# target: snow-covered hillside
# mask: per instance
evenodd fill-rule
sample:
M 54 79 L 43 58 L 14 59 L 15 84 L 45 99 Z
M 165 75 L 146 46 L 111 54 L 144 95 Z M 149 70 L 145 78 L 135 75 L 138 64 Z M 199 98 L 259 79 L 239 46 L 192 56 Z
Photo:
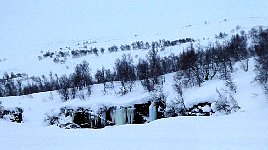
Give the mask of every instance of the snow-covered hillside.
M 183 87 L 182 95 L 187 113 L 191 113 L 191 109 L 208 113 L 209 116 L 200 116 L 200 112 L 183 116 L 171 117 L 165 114 L 159 118 L 160 107 L 157 98 L 165 102 L 164 114 L 169 109 L 173 108 L 180 96 L 174 88 L 174 79 L 176 72 L 165 74 L 162 89 L 156 92 L 149 92 L 145 90 L 139 79 L 133 82 L 133 87 L 128 93 L 120 94 L 121 83 L 117 80 L 113 82 L 113 88 L 107 88 L 104 93 L 104 86 L 101 82 L 92 86 L 91 96 L 86 95 L 84 90 L 79 89 L 76 96 L 65 101 L 58 91 L 51 91 L 19 96 L 0 97 L 0 149 L 10 150 L 17 149 L 33 150 L 38 149 L 134 149 L 236 149 L 247 150 L 257 149 L 264 150 L 268 148 L 268 101 L 262 86 L 255 80 L 256 74 L 256 56 L 248 56 L 248 70 L 242 69 L 246 62 L 235 61 L 231 62 L 232 70 L 230 74 L 230 81 L 235 84 L 235 90 L 230 90 L 227 79 L 223 80 L 214 76 L 220 74 L 219 69 L 210 79 L 206 79 L 200 86 Z M 89 64 L 91 74 L 94 76 L 97 70 L 103 67 L 113 70 L 117 58 L 121 59 L 123 54 L 133 57 L 133 64 L 137 65 L 140 58 L 146 59 L 151 48 L 112 52 L 107 51 L 112 46 L 130 45 L 135 42 L 140 41 L 151 43 L 159 40 L 182 41 L 188 39 L 189 41 L 158 49 L 158 55 L 162 57 L 180 54 L 192 45 L 196 47 L 201 46 L 205 49 L 211 45 L 224 44 L 234 35 L 245 31 L 245 35 L 249 38 L 247 48 L 252 48 L 249 32 L 253 27 L 263 26 L 268 27 L 268 17 L 267 13 L 268 1 L 262 0 L 234 1 L 230 0 L 218 1 L 206 0 L 194 1 L 171 0 L 125 1 L 116 0 L 106 1 L 65 1 L 60 0 L 42 1 L 0 1 L 0 82 L 5 89 L 9 79 L 1 76 L 5 73 L 25 73 L 25 80 L 21 83 L 30 85 L 31 81 L 27 78 L 31 76 L 39 77 L 43 75 L 48 76 L 52 72 L 60 76 L 66 74 L 67 76 L 74 72 L 75 66 L 86 60 Z M 237 107 L 224 112 L 215 111 L 217 103 L 225 98 Z M 105 125 L 99 129 L 91 124 L 91 128 L 68 129 L 70 124 L 80 128 L 91 120 L 91 116 L 95 125 L 105 120 Z M 99 49 L 98 54 L 90 52 L 80 57 L 73 57 L 72 51 L 79 50 L 91 51 L 94 47 Z M 86 122 L 75 123 L 75 117 L 82 114 L 88 116 Z M 59 58 L 65 61 L 55 63 L 55 56 L 61 52 L 65 52 L 69 55 Z M 134 112 L 127 111 L 141 108 L 146 110 L 135 111 L 135 116 L 141 117 L 142 122 L 133 121 Z M 48 52 L 55 53 L 52 58 L 43 56 Z M 111 117 L 110 126 L 105 119 Z M 218 38 L 219 33 L 223 33 L 224 38 Z M 23 123 L 15 123 L 21 117 Z M 104 53 L 100 52 L 100 48 L 105 48 Z M 23 114 L 15 114 L 22 110 Z M 200 103 L 206 104 L 201 108 Z M 71 115 L 67 111 L 72 110 Z M 84 127 L 89 127 L 88 123 Z M 41 82 L 45 81 L 43 77 Z
M 54 63 L 50 60 L 39 61 L 37 56 L 41 55 L 41 51 L 45 52 L 49 50 L 53 52 L 66 47 L 76 48 L 77 43 L 82 43 L 86 41 L 97 41 L 91 47 L 102 47 L 106 48 L 113 45 L 128 44 L 141 40 L 151 42 L 161 39 L 174 40 L 184 38 L 192 38 L 199 41 L 202 44 L 214 39 L 215 35 L 221 32 L 232 35 L 236 30 L 237 25 L 246 31 L 255 26 L 266 26 L 268 17 L 266 11 L 268 4 L 265 0 L 244 2 L 243 0 L 233 1 L 229 0 L 225 1 L 213 1 L 209 0 L 195 1 L 183 1 L 171 0 L 167 2 L 163 0 L 140 2 L 142 1 L 128 1 L 124 2 L 117 0 L 107 2 L 93 1 L 78 1 L 74 2 L 64 1 L 48 1 L 44 2 L 34 1 L 4 1 L 0 2 L 1 11 L 0 14 L 0 27 L 1 43 L 0 48 L 1 54 L 0 58 L 1 76 L 4 72 L 25 73 L 32 75 L 48 75 L 50 71 L 60 74 L 72 72 L 75 65 L 85 60 L 89 61 L 92 71 L 103 66 L 112 67 L 116 58 L 121 57 L 123 52 L 110 55 L 99 55 L 98 58 L 94 55 L 73 60 L 69 59 L 64 65 Z M 184 45 L 174 48 L 168 49 L 165 55 L 172 53 L 178 53 L 188 45 Z M 130 52 L 133 56 L 143 57 L 148 52 Z
M 197 117 L 181 117 L 169 118 L 157 120 L 147 124 L 139 125 L 130 125 L 107 127 L 101 130 L 91 129 L 76 129 L 66 130 L 53 126 L 48 126 L 44 121 L 45 116 L 53 110 L 68 106 L 72 107 L 83 106 L 97 107 L 102 104 L 119 105 L 125 105 L 150 96 L 140 87 L 136 87 L 134 92 L 124 96 L 102 95 L 95 93 L 86 101 L 77 99 L 63 103 L 56 92 L 41 93 L 28 96 L 1 98 L 2 105 L 8 108 L 21 107 L 24 111 L 24 123 L 18 124 L 0 120 L 0 127 L 1 136 L 0 141 L 3 149 L 77 149 L 92 149 L 150 149 L 198 149 L 266 149 L 268 145 L 267 141 L 267 137 L 268 122 L 266 118 L 268 111 L 267 109 L 268 103 L 260 86 L 256 82 L 252 82 L 254 79 L 252 75 L 254 72 L 253 61 L 251 61 L 249 71 L 245 72 L 236 65 L 236 72 L 232 74 L 233 79 L 237 86 L 237 92 L 234 96 L 241 108 L 238 112 L 225 116 Z M 216 89 L 225 89 L 224 81 L 218 80 L 206 82 L 201 88 L 188 89 L 185 93 L 185 102 L 186 106 L 205 100 L 217 99 Z M 164 87 L 164 92 L 169 100 L 177 98 L 171 86 L 172 74 L 166 76 L 166 81 Z M 94 89 L 100 88 L 100 85 L 95 85 Z

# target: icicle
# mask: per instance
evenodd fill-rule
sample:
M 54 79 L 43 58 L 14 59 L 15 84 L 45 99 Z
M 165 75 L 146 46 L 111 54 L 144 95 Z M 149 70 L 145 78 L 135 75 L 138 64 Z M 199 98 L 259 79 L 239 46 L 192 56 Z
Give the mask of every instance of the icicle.
M 88 118 L 89 116 L 89 120 L 90 128 L 94 127 L 92 125 L 92 117 L 90 112 L 89 114 Z
M 106 125 L 106 110 L 104 110 L 103 112 L 102 110 L 101 117 L 101 125 L 104 126 Z
M 126 124 L 126 109 L 122 107 L 117 107 L 116 110 L 116 115 L 115 119 L 116 125 L 122 125 Z
M 157 111 L 156 106 L 153 101 L 152 103 L 149 107 L 149 121 L 153 121 L 157 119 Z
M 132 108 L 128 108 L 127 111 L 127 120 L 128 124 L 133 124 L 134 114 L 134 109 Z
M 98 119 L 97 115 L 94 115 L 94 119 L 95 125 L 93 126 L 97 127 L 98 125 Z
M 110 111 L 110 115 L 112 123 L 115 123 L 115 115 L 116 111 L 115 113 L 115 108 L 112 108 Z

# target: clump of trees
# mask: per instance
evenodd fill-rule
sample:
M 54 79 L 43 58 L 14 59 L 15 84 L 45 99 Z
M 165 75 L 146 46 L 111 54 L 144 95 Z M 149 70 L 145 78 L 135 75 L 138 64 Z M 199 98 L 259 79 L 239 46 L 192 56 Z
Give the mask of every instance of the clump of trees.
M 127 93 L 131 92 L 131 91 L 133 87 L 134 82 L 136 79 L 135 69 L 132 58 L 129 54 L 129 56 L 123 55 L 121 60 L 119 59 L 116 60 L 115 65 L 116 77 L 119 82 L 120 80 L 121 87 L 119 93 L 119 94 L 124 95 Z
M 45 58 L 52 58 L 54 63 L 59 63 L 63 64 L 66 62 L 67 58 L 68 57 L 72 56 L 72 58 L 77 58 L 89 55 L 94 54 L 99 57 L 99 53 L 100 51 L 102 55 L 105 51 L 106 50 L 102 47 L 98 49 L 97 47 L 91 47 L 89 48 L 87 44 L 91 44 L 96 43 L 95 41 L 93 42 L 83 42 L 82 44 L 78 43 L 77 45 L 83 45 L 77 49 L 72 49 L 71 51 L 71 47 L 62 48 L 61 47 L 59 51 L 51 52 L 49 50 L 46 52 L 41 51 L 42 55 L 37 57 L 40 61 L 41 60 Z M 195 40 L 191 38 L 184 38 L 186 39 L 181 39 L 172 41 L 163 39 L 158 41 L 153 41 L 150 45 L 149 42 L 139 41 L 134 42 L 130 44 L 126 44 L 119 46 L 114 45 L 107 48 L 108 52 L 113 53 L 111 52 L 116 52 L 120 50 L 122 51 L 141 50 L 148 50 L 152 47 L 163 50 L 167 47 L 175 46 L 178 45 L 189 42 L 194 42 Z
M 161 91 L 162 89 L 163 84 L 164 80 L 164 76 L 162 76 L 164 73 L 161 64 L 161 58 L 158 54 L 158 50 L 153 46 L 151 50 L 149 52 L 146 58 L 148 59 L 146 60 L 140 59 L 138 64 L 137 67 L 137 72 L 138 80 L 140 80 L 142 85 L 146 91 L 150 92 L 157 91 Z
M 259 28 L 259 29 L 254 28 L 254 29 L 251 30 L 251 36 L 253 39 L 253 43 L 252 48 L 255 55 L 255 63 L 256 61 L 255 69 L 257 73 L 257 75 L 255 79 L 257 81 L 261 84 L 268 98 L 268 29 Z
M 184 103 L 183 90 L 182 82 L 181 80 L 181 76 L 177 74 L 174 77 L 174 82 L 173 87 L 176 92 L 177 96 L 177 99 L 171 101 L 167 106 L 167 108 L 166 113 L 165 111 L 167 117 L 174 117 L 180 115 L 182 116 L 185 115 L 187 110 Z
M 217 95 L 218 93 L 218 98 L 215 104 L 215 108 L 214 108 L 216 112 L 217 112 L 228 115 L 229 114 L 232 112 L 235 112 L 239 110 L 241 108 L 238 105 L 237 101 L 235 99 L 232 94 L 231 94 L 224 90 L 218 91 L 220 90 L 216 89 Z
M 60 77 L 56 74 L 50 73 L 48 77 L 43 75 L 40 77 L 34 77 L 36 76 L 29 77 L 25 74 L 20 74 L 14 75 L 12 72 L 11 74 L 5 73 L 3 77 L 0 81 L 0 96 L 2 97 L 9 96 L 13 96 L 26 95 L 35 93 L 51 91 L 58 90 L 58 93 L 62 96 L 63 101 L 67 101 L 68 99 L 73 98 L 79 97 L 84 98 L 86 94 L 91 95 L 91 86 L 93 83 L 93 79 L 90 72 L 89 64 L 85 61 L 81 62 L 83 63 L 77 65 L 74 72 L 68 76 L 64 75 Z M 81 91 L 87 91 L 85 94 Z
M 123 55 L 121 59 L 117 59 L 113 69 L 107 69 L 103 68 L 98 70 L 92 79 L 88 62 L 84 61 L 76 66 L 73 74 L 60 76 L 51 72 L 48 77 L 44 76 L 39 77 L 17 76 L 11 74 L 5 73 L 2 79 L 0 79 L 0 96 L 7 96 L 24 95 L 41 92 L 58 90 L 64 101 L 69 99 L 78 97 L 84 99 L 86 94 L 90 96 L 91 92 L 91 86 L 95 83 L 103 83 L 103 93 L 106 94 L 108 89 L 113 89 L 115 81 L 119 82 L 121 86 L 118 93 L 122 95 L 132 91 L 135 81 L 140 81 L 145 90 L 149 92 L 162 91 L 163 84 L 165 80 L 163 75 L 169 73 L 176 72 L 174 80 L 176 90 L 196 86 L 201 86 L 206 80 L 219 79 L 226 80 L 226 84 L 232 91 L 236 92 L 236 87 L 231 78 L 231 73 L 234 71 L 233 66 L 235 62 L 243 62 L 243 70 L 248 71 L 248 59 L 254 56 L 256 61 L 256 70 L 257 74 L 256 79 L 263 87 L 266 93 L 268 93 L 268 50 L 268 29 L 254 28 L 249 32 L 251 36 L 247 36 L 243 31 L 239 34 L 233 35 L 221 43 L 217 42 L 204 46 L 190 44 L 181 54 L 177 55 L 172 54 L 169 56 L 162 57 L 157 53 L 166 47 L 187 42 L 193 42 L 194 40 L 190 38 L 172 41 L 165 40 L 161 40 L 151 43 L 140 41 L 135 42 L 130 45 L 123 45 L 119 48 L 115 45 L 107 49 L 110 52 L 115 52 L 120 49 L 124 51 L 140 49 L 150 49 L 147 56 L 143 59 L 139 59 L 138 63 L 134 64 L 131 55 Z M 75 56 L 82 54 L 97 53 L 100 51 L 94 48 L 88 51 L 72 51 L 72 55 Z M 65 57 L 68 54 L 62 53 L 58 53 L 57 55 Z M 48 57 L 55 55 L 50 53 L 44 54 Z M 248 42 L 249 37 L 252 41 Z M 103 53 L 104 49 L 99 50 Z
M 164 80 L 164 76 L 161 76 L 165 74 L 163 71 L 163 67 L 161 65 L 161 58 L 158 54 L 158 50 L 156 49 L 154 45 L 153 44 L 152 48 L 151 52 L 150 50 L 147 57 L 149 65 L 149 75 L 144 82 L 142 82 L 143 87 L 148 91 L 150 92 L 155 91 L 162 91 Z
M 84 61 L 82 63 L 77 65 L 75 68 L 74 74 L 73 72 L 68 78 L 67 75 L 63 75 L 60 79 L 60 88 L 58 91 L 64 101 L 66 101 L 71 98 L 73 99 L 74 98 L 78 97 L 81 99 L 85 99 L 85 95 L 84 91 L 86 87 L 86 93 L 89 97 L 91 94 L 91 87 L 93 84 L 93 79 L 90 73 L 90 70 L 88 62 Z

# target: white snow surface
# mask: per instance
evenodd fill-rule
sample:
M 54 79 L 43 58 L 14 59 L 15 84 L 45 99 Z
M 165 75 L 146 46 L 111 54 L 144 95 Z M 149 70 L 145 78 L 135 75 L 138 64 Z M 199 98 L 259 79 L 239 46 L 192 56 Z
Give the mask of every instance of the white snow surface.
M 263 109 L 256 112 L 248 112 L 238 113 L 229 116 L 209 117 L 181 117 L 158 120 L 148 124 L 142 125 L 129 125 L 109 127 L 99 130 L 90 129 L 72 130 L 64 130 L 53 126 L 49 127 L 35 126 L 28 124 L 18 124 L 1 121 L 0 128 L 1 132 L 1 136 L 0 140 L 1 144 L 1 149 L 10 150 L 18 149 L 23 150 L 31 150 L 40 149 L 38 150 L 55 149 L 63 150 L 70 149 L 86 149 L 115 150 L 126 149 L 133 150 L 154 149 L 158 150 L 163 149 L 185 149 L 189 150 L 202 149 L 218 149 L 222 150 L 229 149 L 253 150 L 251 149 L 265 150 L 268 146 L 267 137 L 268 121 L 266 116 L 268 115 L 267 109 Z
M 266 119 L 268 114 L 268 102 L 261 88 L 257 83 L 253 82 L 253 60 L 250 60 L 250 68 L 247 73 L 236 67 L 240 66 L 236 64 L 235 71 L 232 75 L 234 81 L 237 85 L 238 91 L 234 96 L 241 108 L 238 112 L 225 116 L 195 117 L 179 117 L 162 119 L 141 125 L 126 125 L 107 127 L 103 129 L 73 129 L 67 130 L 54 126 L 47 126 L 44 122 L 45 115 L 54 111 L 59 111 L 59 108 L 66 106 L 73 107 L 78 107 L 80 106 L 96 108 L 104 104 L 119 106 L 124 105 L 129 105 L 136 102 L 142 101 L 150 96 L 147 94 L 135 97 L 135 93 L 143 93 L 142 87 L 136 86 L 135 91 L 122 97 L 114 94 L 109 95 L 93 94 L 89 99 L 83 100 L 77 99 L 62 103 L 56 92 L 51 92 L 35 94 L 28 96 L 0 98 L 4 107 L 9 108 L 20 107 L 24 109 L 24 123 L 18 124 L 0 120 L 0 137 L 1 149 L 9 150 L 16 149 L 23 149 L 27 150 L 36 149 L 106 149 L 158 149 L 237 149 L 245 150 L 258 149 L 266 149 L 268 146 L 268 120 Z M 224 89 L 224 81 L 216 80 L 205 82 L 202 87 L 189 89 L 185 90 L 185 100 L 186 106 L 190 106 L 199 102 L 206 101 L 217 98 L 216 89 Z M 164 92 L 167 97 L 167 101 L 176 99 L 176 95 L 171 88 L 173 73 L 166 76 L 166 81 L 164 87 Z M 102 85 L 94 85 L 98 87 Z
M 264 0 L 226 0 L 222 1 L 204 0 L 174 0 L 122 1 L 116 0 L 104 1 L 100 0 L 82 1 L 53 0 L 49 1 L 32 1 L 28 0 L 22 1 L 10 0 L 8 1 L 0 1 L 0 61 L 0 77 L 4 72 L 25 73 L 32 75 L 48 75 L 51 70 L 58 75 L 71 73 L 75 65 L 85 60 L 89 61 L 92 72 L 101 67 L 112 68 L 116 58 L 120 58 L 124 52 L 111 53 L 105 53 L 98 56 L 92 55 L 75 59 L 68 59 L 65 64 L 56 64 L 47 58 L 39 62 L 37 56 L 41 55 L 40 51 L 57 51 L 62 47 L 69 47 L 76 48 L 78 43 L 85 41 L 98 41 L 92 46 L 106 48 L 113 45 L 128 44 L 140 40 L 149 42 L 165 38 L 171 40 L 190 37 L 205 45 L 214 39 L 216 33 L 224 32 L 230 35 L 260 25 L 267 26 L 268 20 L 267 10 L 268 6 L 268 1 Z M 141 125 L 127 125 L 108 127 L 101 129 L 75 129 L 65 130 L 55 126 L 48 126 L 43 122 L 46 114 L 58 111 L 63 107 L 90 107 L 95 110 L 102 105 L 112 105 L 119 106 L 142 102 L 151 97 L 137 81 L 132 92 L 123 96 L 116 95 L 113 90 L 106 95 L 101 94 L 102 85 L 94 85 L 91 97 L 85 100 L 75 99 L 63 103 L 56 91 L 17 97 L 5 97 L 0 99 L 5 108 L 21 107 L 24 111 L 23 115 L 24 121 L 21 125 L 4 120 L 0 120 L 0 149 L 7 150 L 18 149 L 22 150 L 73 149 L 84 149 L 115 150 L 127 149 L 131 150 L 146 149 L 194 149 L 220 149 L 250 150 L 254 149 L 263 150 L 268 149 L 268 102 L 259 84 L 253 81 L 255 76 L 253 59 L 251 59 L 249 71 L 245 72 L 236 65 L 232 77 L 237 86 L 237 92 L 234 96 L 241 108 L 238 112 L 225 116 L 197 117 L 179 117 L 162 119 Z M 217 98 L 216 89 L 225 89 L 224 81 L 218 80 L 204 82 L 201 87 L 194 87 L 184 91 L 185 105 L 189 107 L 200 102 L 214 102 Z M 167 74 L 163 91 L 168 102 L 176 99 L 176 95 L 172 87 L 174 74 Z M 187 45 L 172 47 L 159 54 L 162 56 L 166 56 L 172 53 L 179 54 Z M 146 55 L 147 51 L 129 51 L 135 61 Z M 238 24 L 242 29 L 235 30 Z

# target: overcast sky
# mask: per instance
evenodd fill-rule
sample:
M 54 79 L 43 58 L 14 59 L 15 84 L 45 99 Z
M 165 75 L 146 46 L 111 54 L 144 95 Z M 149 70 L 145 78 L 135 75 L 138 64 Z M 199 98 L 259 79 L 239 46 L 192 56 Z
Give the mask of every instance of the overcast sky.
M 135 0 L 131 1 L 113 0 L 94 0 L 86 1 L 52 0 L 48 1 L 42 0 L 5 0 L 0 1 L 0 33 L 1 37 L 0 42 L 5 43 L 15 42 L 20 43 L 26 43 L 46 41 L 65 40 L 69 39 L 117 36 L 132 34 L 149 34 L 169 30 L 173 30 L 183 25 L 213 20 L 219 18 L 238 18 L 254 16 L 263 16 L 267 14 L 268 3 L 267 0 L 253 1 L 238 0 L 234 1 L 230 0 L 223 1 L 205 0 L 196 1 L 196 0 Z M 199 8 L 200 4 L 206 2 L 205 8 Z M 234 2 L 237 4 L 229 6 L 230 2 Z

